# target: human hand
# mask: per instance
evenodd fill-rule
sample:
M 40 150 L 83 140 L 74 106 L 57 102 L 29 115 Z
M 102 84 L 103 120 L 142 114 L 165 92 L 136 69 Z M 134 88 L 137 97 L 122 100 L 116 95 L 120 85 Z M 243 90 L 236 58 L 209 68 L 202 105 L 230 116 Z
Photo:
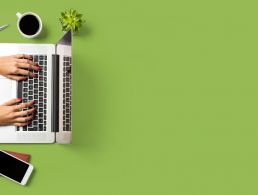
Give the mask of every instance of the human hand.
M 31 123 L 35 116 L 36 110 L 35 108 L 27 109 L 29 110 L 23 110 L 25 109 L 33 106 L 35 102 L 33 101 L 25 103 L 19 103 L 23 100 L 21 98 L 17 98 L 9 101 L 0 106 L 0 125 L 7 125 L 24 126 L 28 125 Z
M 39 65 L 32 62 L 32 56 L 23 54 L 18 54 L 16 55 L 0 57 L 0 73 L 1 75 L 11 79 L 20 81 L 21 80 L 27 80 L 27 77 L 33 77 L 35 78 L 39 76 L 36 74 L 34 74 L 30 71 L 28 70 L 33 70 L 40 71 L 41 69 L 41 67 Z

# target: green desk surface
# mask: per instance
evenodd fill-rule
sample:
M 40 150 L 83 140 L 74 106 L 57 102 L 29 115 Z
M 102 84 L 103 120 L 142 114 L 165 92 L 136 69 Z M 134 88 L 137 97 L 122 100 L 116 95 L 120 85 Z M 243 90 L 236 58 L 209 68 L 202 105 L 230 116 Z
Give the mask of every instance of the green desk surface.
M 215 1 L 195 0 L 174 1 L 164 0 L 159 1 L 137 0 L 123 1 L 119 0 L 99 1 L 94 0 L 50 1 L 1 1 L 0 24 L 10 23 L 11 27 L 0 33 L 0 42 L 12 42 L 55 43 L 62 35 L 58 20 L 61 11 L 67 8 L 74 8 L 86 15 L 87 24 L 80 34 L 74 38 L 73 57 L 73 145 L 43 144 L 0 144 L 1 149 L 30 153 L 36 170 L 28 186 L 23 187 L 0 177 L 0 195 L 38 195 L 57 194 L 70 195 L 74 194 L 105 195 L 253 195 L 258 193 L 258 122 L 258 90 L 257 83 L 258 61 L 257 53 L 258 37 L 258 14 L 256 1 L 244 1 L 222 0 Z M 16 28 L 16 11 L 35 11 L 43 18 L 45 32 L 39 39 L 29 40 L 20 36 Z

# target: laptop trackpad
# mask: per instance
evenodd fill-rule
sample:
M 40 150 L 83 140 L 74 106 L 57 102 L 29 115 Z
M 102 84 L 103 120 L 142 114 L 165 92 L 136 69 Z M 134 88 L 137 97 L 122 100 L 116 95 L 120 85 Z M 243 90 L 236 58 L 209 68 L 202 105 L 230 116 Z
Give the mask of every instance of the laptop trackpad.
M 9 79 L 5 78 L 1 76 L 0 77 L 0 105 L 1 105 L 6 102 L 10 101 L 11 99 L 16 98 L 17 90 L 16 81 L 13 81 Z M 15 127 L 13 126 L 0 126 L 0 131 L 7 130 L 15 130 Z
M 12 81 L 12 80 L 1 77 L 0 78 L 0 105 L 1 105 L 6 102 L 12 100 L 10 99 L 16 98 L 16 92 L 15 94 L 16 88 L 16 87 L 14 83 L 16 81 Z

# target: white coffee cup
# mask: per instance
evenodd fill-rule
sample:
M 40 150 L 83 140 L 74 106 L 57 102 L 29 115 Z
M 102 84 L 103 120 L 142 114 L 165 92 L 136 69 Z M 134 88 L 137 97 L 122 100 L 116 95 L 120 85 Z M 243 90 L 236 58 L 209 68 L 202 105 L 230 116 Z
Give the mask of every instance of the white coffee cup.
M 16 14 L 17 18 L 18 16 L 17 26 L 20 33 L 22 35 L 27 38 L 34 38 L 38 36 L 41 33 L 42 29 L 42 21 L 40 17 L 35 13 L 31 12 L 27 12 L 22 14 L 18 12 Z

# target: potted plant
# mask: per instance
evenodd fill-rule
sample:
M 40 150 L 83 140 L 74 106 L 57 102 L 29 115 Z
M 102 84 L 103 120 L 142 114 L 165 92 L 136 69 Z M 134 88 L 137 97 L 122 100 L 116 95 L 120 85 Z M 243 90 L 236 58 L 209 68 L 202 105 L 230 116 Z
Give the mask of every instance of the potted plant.
M 63 12 L 61 12 L 61 17 L 59 19 L 60 22 L 62 27 L 62 30 L 65 32 L 69 31 L 71 29 L 73 33 L 73 34 L 79 32 L 80 30 L 80 29 L 85 21 L 82 17 L 84 16 L 77 11 L 78 10 L 71 9 Z

